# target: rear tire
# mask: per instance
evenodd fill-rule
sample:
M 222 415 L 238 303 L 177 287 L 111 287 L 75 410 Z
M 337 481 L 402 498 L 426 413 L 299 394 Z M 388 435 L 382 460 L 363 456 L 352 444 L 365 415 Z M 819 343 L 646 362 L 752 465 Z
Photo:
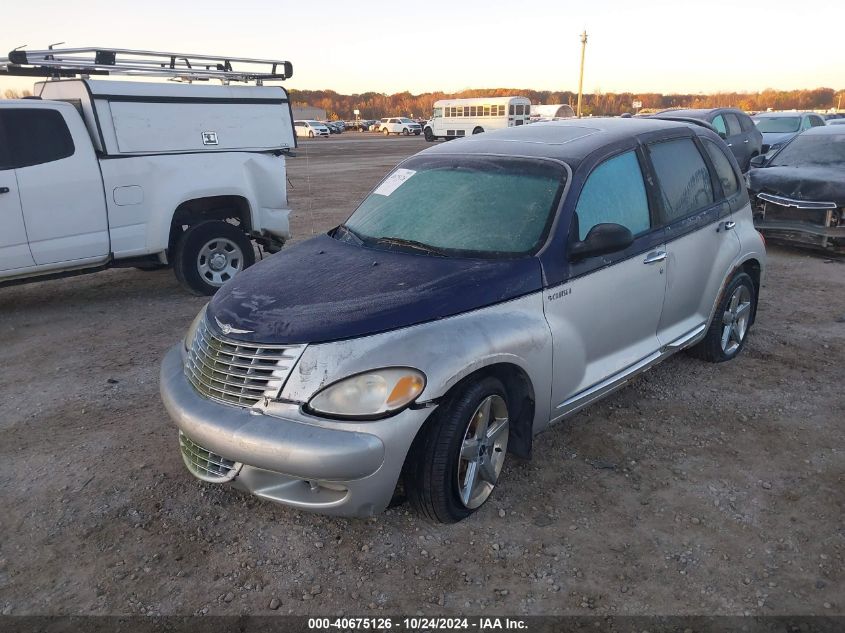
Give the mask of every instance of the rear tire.
M 712 321 L 704 338 L 697 344 L 688 350 L 691 355 L 705 361 L 715 363 L 724 362 L 735 358 L 744 348 L 752 321 L 756 312 L 757 298 L 753 281 L 747 273 L 742 272 L 735 275 L 726 286 L 721 296 Z
M 209 296 L 215 294 L 218 289 L 238 273 L 254 264 L 255 258 L 252 242 L 238 227 L 223 221 L 214 220 L 192 225 L 180 236 L 175 249 L 174 270 L 176 277 L 185 288 L 194 294 Z
M 467 385 L 448 398 L 434 414 L 414 442 L 403 472 L 403 484 L 410 503 L 418 513 L 433 521 L 451 524 L 464 519 L 483 505 L 495 488 L 506 456 L 509 428 L 507 397 L 502 383 L 496 378 L 488 377 Z

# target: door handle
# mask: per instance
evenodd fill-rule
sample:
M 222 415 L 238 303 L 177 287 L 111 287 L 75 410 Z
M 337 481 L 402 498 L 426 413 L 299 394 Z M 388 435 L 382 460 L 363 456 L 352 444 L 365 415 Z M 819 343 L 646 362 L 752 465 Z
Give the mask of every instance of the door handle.
M 747 144 L 748 142 L 749 144 L 749 140 L 747 139 L 743 141 L 743 142 Z
M 721 223 L 721 228 L 726 231 L 734 229 L 736 225 L 735 221 L 730 220 Z
M 10 191 L 9 187 L 0 187 L 0 194 L 2 194 L 9 193 Z
M 667 258 L 667 253 L 664 251 L 655 251 L 648 254 L 643 261 L 644 264 L 651 264 L 663 261 Z

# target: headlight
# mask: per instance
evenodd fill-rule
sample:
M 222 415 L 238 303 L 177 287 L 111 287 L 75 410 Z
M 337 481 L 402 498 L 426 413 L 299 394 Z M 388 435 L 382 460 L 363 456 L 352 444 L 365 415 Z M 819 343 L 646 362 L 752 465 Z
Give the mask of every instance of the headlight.
M 421 394 L 425 386 L 425 376 L 419 371 L 408 368 L 383 368 L 355 375 L 341 380 L 321 390 L 308 402 L 308 408 L 315 413 L 344 418 L 372 419 L 386 416 L 409 405 Z
M 199 312 L 191 324 L 188 330 L 183 342 L 186 350 L 189 350 L 192 346 L 196 334 L 200 325 L 204 320 L 208 304 L 206 304 Z

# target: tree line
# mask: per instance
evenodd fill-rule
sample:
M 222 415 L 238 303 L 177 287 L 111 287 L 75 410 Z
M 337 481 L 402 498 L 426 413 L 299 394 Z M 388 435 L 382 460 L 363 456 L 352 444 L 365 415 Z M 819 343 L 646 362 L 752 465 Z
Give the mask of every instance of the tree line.
M 711 94 L 611 93 L 597 92 L 583 95 L 582 112 L 586 115 L 617 115 L 627 112 L 635 113 L 633 102 L 640 101 L 645 112 L 677 107 L 700 108 L 733 106 L 751 112 L 769 109 L 780 110 L 798 109 L 805 110 L 826 110 L 845 106 L 845 90 L 836 91 L 830 88 L 785 91 L 770 89 L 754 93 L 726 92 Z M 433 103 L 439 99 L 518 95 L 527 97 L 535 104 L 577 104 L 577 93 L 569 91 L 542 91 L 526 89 L 497 88 L 465 90 L 457 93 L 429 92 L 416 95 L 406 92 L 387 94 L 372 92 L 346 95 L 330 90 L 290 90 L 293 105 L 317 107 L 326 110 L 329 119 L 354 119 L 354 109 L 359 109 L 361 118 L 370 119 L 391 115 L 427 118 L 431 114 Z
M 617 115 L 627 112 L 635 112 L 633 101 L 639 101 L 644 112 L 677 107 L 701 108 L 733 106 L 749 112 L 762 111 L 770 108 L 774 110 L 825 110 L 845 107 L 845 91 L 826 88 L 785 91 L 770 89 L 754 93 L 726 92 L 711 94 L 609 93 L 598 92 L 583 95 L 582 112 L 586 115 Z M 388 95 L 374 92 L 346 95 L 330 90 L 289 90 L 293 105 L 317 107 L 326 110 L 329 119 L 354 119 L 354 109 L 359 109 L 361 118 L 370 119 L 391 115 L 427 118 L 431 114 L 433 103 L 439 99 L 518 95 L 527 97 L 535 104 L 569 104 L 574 106 L 577 101 L 577 94 L 570 91 L 541 91 L 526 89 L 497 88 L 465 90 L 455 93 L 431 92 L 414 95 L 407 91 Z M 30 91 L 7 89 L 2 95 L 8 99 L 31 95 Z

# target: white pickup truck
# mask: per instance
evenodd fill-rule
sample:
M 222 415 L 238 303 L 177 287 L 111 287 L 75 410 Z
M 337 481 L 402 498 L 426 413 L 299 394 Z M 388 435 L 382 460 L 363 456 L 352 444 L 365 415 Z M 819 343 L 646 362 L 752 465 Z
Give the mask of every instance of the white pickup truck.
M 119 265 L 150 269 L 172 265 L 179 281 L 194 294 L 213 294 L 222 284 L 255 261 L 254 240 L 273 253 L 290 237 L 285 156 L 296 144 L 288 95 L 282 87 L 126 81 L 81 78 L 43 81 L 35 85 L 36 98 L 0 101 L 0 285 L 96 271 Z

